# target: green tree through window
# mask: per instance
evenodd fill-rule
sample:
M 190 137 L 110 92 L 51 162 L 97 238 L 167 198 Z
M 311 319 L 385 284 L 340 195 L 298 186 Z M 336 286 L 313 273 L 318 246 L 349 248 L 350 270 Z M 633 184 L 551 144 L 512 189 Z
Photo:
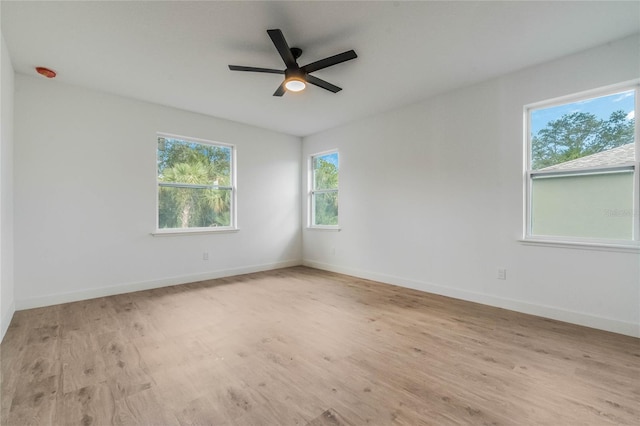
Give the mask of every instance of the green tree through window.
M 228 227 L 232 225 L 232 147 L 159 136 L 157 153 L 158 169 L 158 225 L 159 229 L 184 228 Z
M 532 138 L 532 168 L 536 170 L 573 160 L 634 142 L 634 133 L 635 119 L 628 119 L 626 111 L 618 110 L 613 112 L 607 120 L 597 118 L 593 113 L 585 112 L 566 113 L 559 118 L 548 122 L 546 126 L 537 132 Z
M 325 154 L 312 157 L 313 178 L 311 196 L 312 222 L 312 226 L 338 226 L 338 173 L 339 169 L 337 152 Z

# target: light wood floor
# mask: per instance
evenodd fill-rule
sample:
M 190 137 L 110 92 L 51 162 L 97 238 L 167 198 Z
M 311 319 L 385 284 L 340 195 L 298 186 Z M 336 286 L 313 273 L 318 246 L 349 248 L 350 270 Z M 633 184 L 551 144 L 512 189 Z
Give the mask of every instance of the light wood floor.
M 579 425 L 640 424 L 640 339 L 600 331 L 302 267 L 297 267 L 17 312 L 1 346 L 1 425 L 100 425 L 123 424 L 168 425 L 453 425 Z

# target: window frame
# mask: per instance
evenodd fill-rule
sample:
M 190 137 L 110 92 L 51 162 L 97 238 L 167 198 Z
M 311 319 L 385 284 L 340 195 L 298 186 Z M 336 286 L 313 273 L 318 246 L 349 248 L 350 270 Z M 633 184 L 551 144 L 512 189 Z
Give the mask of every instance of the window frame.
M 196 234 L 205 234 L 234 232 L 238 231 L 237 220 L 237 150 L 235 145 L 216 141 L 199 138 L 183 136 L 164 132 L 157 132 L 155 140 L 155 178 L 156 182 L 155 189 L 156 193 L 155 200 L 155 230 L 151 235 L 158 236 L 170 236 Z M 230 165 L 229 164 L 230 185 L 210 185 L 160 182 L 158 174 L 158 138 L 166 138 L 175 139 L 186 142 L 225 148 L 229 148 L 231 152 Z M 189 228 L 159 228 L 160 188 L 162 186 L 167 187 L 171 187 L 201 189 L 222 189 L 231 191 L 230 200 L 230 226 L 197 227 Z
M 640 102 L 640 79 L 632 81 L 529 104 L 524 106 L 524 118 L 523 122 L 524 144 L 523 166 L 524 198 L 523 233 L 521 242 L 525 243 L 573 248 L 587 248 L 620 250 L 625 251 L 629 249 L 636 251 L 640 249 L 640 125 L 637 115 L 635 119 L 634 139 L 635 151 L 634 161 L 617 165 L 592 167 L 563 171 L 554 170 L 548 171 L 532 170 L 531 166 L 532 154 L 531 111 L 543 108 L 548 108 L 614 94 L 620 92 L 633 90 L 635 94 L 635 102 L 634 111 L 638 113 Z M 532 233 L 532 184 L 535 177 L 540 178 L 558 176 L 569 176 L 590 175 L 629 172 L 633 172 L 633 177 L 632 224 L 632 238 L 628 240 L 566 236 L 542 235 Z
M 323 225 L 315 224 L 315 194 L 333 193 L 337 193 L 338 205 L 340 207 L 340 193 L 339 189 L 340 185 L 340 154 L 338 149 L 332 149 L 308 155 L 308 177 L 307 181 L 308 189 L 308 229 L 319 230 L 340 230 L 340 214 L 338 209 L 338 223 L 335 225 Z M 334 189 L 315 189 L 314 159 L 318 157 L 329 155 L 330 154 L 337 154 L 338 158 L 338 187 Z

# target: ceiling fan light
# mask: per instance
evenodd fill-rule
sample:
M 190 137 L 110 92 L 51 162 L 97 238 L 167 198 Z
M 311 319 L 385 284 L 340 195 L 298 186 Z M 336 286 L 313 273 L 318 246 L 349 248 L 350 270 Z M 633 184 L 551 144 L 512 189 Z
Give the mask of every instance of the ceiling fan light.
M 306 86 L 305 82 L 301 79 L 295 78 L 290 78 L 285 82 L 285 86 L 287 90 L 294 92 L 298 92 L 303 90 L 307 87 Z

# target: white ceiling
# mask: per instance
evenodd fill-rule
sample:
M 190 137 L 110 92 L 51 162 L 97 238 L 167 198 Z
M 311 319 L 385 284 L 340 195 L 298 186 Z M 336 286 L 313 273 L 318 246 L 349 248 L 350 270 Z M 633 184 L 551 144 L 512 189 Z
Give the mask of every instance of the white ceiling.
M 160 2 L 15 2 L 3 0 L 0 6 L 2 31 L 16 72 L 35 75 L 34 66 L 47 66 L 57 71 L 59 81 L 263 127 L 300 136 L 309 135 L 362 117 L 419 101 L 430 96 L 605 43 L 640 31 L 640 2 L 516 2 L 338 2 Z M 272 96 L 283 76 L 229 71 L 228 64 L 285 69 L 265 30 L 281 28 L 290 46 L 304 49 L 299 63 L 303 65 L 353 48 L 360 57 L 313 74 L 344 89 L 336 95 L 314 86 L 298 94 L 288 93 L 281 98 Z

